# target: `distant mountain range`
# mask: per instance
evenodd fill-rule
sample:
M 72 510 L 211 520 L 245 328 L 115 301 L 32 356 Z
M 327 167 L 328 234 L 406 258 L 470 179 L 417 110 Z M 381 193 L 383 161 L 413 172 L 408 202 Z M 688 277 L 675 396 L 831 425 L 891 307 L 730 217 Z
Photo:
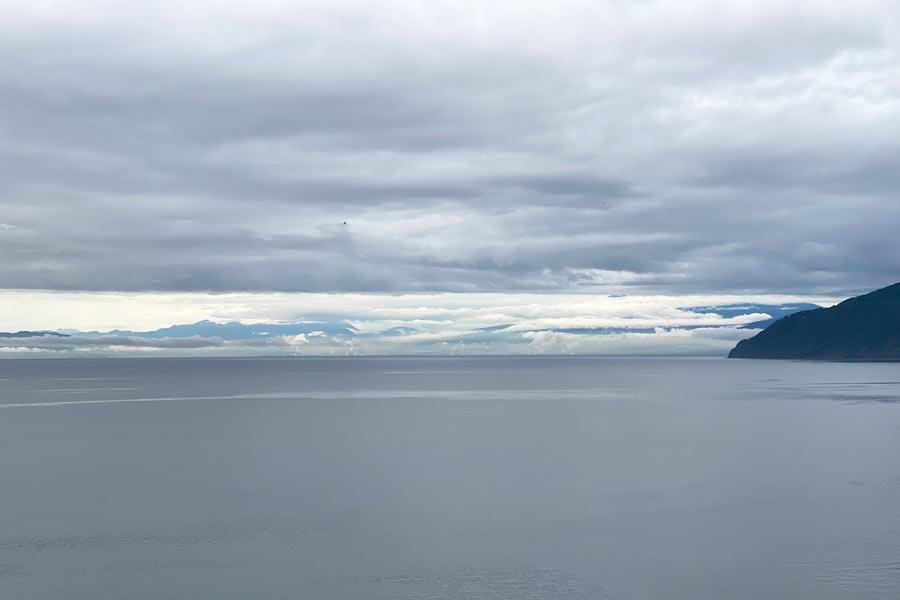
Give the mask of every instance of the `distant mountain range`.
M 328 321 L 323 319 L 309 322 L 267 324 L 231 322 L 219 323 L 207 320 L 144 331 L 115 329 L 108 331 L 85 331 L 74 329 L 62 329 L 55 331 L 21 331 L 13 333 L 0 333 L 0 338 L 32 338 L 44 336 L 69 337 L 73 339 L 118 337 L 157 340 L 179 338 L 218 338 L 227 342 L 246 340 L 256 340 L 304 335 L 322 339 L 342 340 L 395 337 L 399 338 L 424 332 L 416 327 L 396 325 L 380 330 L 369 327 L 362 331 L 345 321 Z M 648 324 L 644 321 L 612 327 L 569 327 L 553 328 L 557 333 L 591 336 L 599 336 L 634 333 L 653 334 L 659 329 L 679 329 L 688 330 L 719 327 L 761 329 L 789 314 L 818 307 L 817 305 L 800 303 L 780 304 L 763 304 L 744 303 L 736 304 L 687 307 L 678 309 L 684 313 L 698 315 L 716 315 L 722 319 L 698 318 L 696 324 L 690 323 L 691 319 L 681 319 L 679 324 Z M 520 327 L 512 329 L 517 323 L 503 323 L 459 332 L 459 338 L 447 338 L 447 343 L 490 343 L 512 339 L 519 340 L 526 331 Z M 743 322 L 751 317 L 757 319 L 749 323 Z M 769 317 L 760 320 L 760 316 Z
M 829 360 L 900 360 L 900 282 L 864 295 L 848 299 L 830 308 L 820 308 L 794 313 L 775 322 L 754 337 L 740 341 L 729 354 L 729 358 L 812 359 Z
M 52 331 L 19 331 L 17 332 L 0 332 L 0 338 L 23 338 L 48 336 L 69 337 L 68 335 Z
M 685 309 L 691 312 L 700 313 L 714 313 L 726 318 L 732 318 L 747 314 L 762 313 L 774 315 L 770 318 L 752 322 L 738 327 L 742 329 L 763 329 L 784 317 L 797 312 L 822 308 L 818 305 L 809 303 L 792 303 L 790 304 L 735 304 L 707 307 L 697 307 Z
M 90 337 L 109 336 L 123 336 L 156 339 L 182 337 L 217 337 L 227 340 L 244 340 L 286 335 L 290 336 L 318 332 L 331 336 L 338 335 L 352 336 L 356 331 L 350 324 L 340 323 L 314 322 L 283 324 L 245 324 L 237 322 L 218 323 L 206 320 L 190 324 L 184 324 L 148 331 L 113 330 L 104 332 L 92 331 L 62 330 L 68 334 Z

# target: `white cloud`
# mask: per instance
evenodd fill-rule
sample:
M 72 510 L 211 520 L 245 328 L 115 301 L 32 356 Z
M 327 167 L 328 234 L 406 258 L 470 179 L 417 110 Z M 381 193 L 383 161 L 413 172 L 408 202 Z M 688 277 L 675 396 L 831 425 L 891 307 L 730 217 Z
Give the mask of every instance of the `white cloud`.
M 730 328 L 701 328 L 688 330 L 680 329 L 671 330 L 659 328 L 653 333 L 621 333 L 606 335 L 581 335 L 550 331 L 527 332 L 522 334 L 529 342 L 535 353 L 544 354 L 693 354 L 706 355 L 713 354 L 724 355 L 740 340 L 751 336 L 757 332 Z
M 423 294 L 401 295 L 373 294 L 162 294 L 25 291 L 0 291 L 0 331 L 72 329 L 106 331 L 113 329 L 140 331 L 205 320 L 273 324 L 291 322 L 350 324 L 353 334 L 327 333 L 319 328 L 299 334 L 241 340 L 201 337 L 155 339 L 119 336 L 14 339 L 0 340 L 0 347 L 37 346 L 48 350 L 67 349 L 105 353 L 145 349 L 176 355 L 188 352 L 222 354 L 377 354 L 570 352 L 585 353 L 722 353 L 737 340 L 754 333 L 737 326 L 774 316 L 749 308 L 755 304 L 815 302 L 828 306 L 841 298 L 781 296 L 606 296 L 582 294 Z M 734 304 L 747 306 L 745 314 L 726 318 L 712 312 L 714 306 Z
M 719 317 L 684 312 L 680 308 L 747 303 L 774 304 L 796 302 L 808 302 L 831 305 L 843 297 L 780 295 L 633 295 L 616 297 L 590 294 L 401 294 L 175 293 L 66 292 L 23 290 L 0 290 L 0 331 L 78 329 L 83 331 L 121 329 L 141 331 L 206 320 L 221 322 L 270 323 L 330 320 L 349 322 L 364 332 L 376 332 L 398 326 L 408 326 L 426 331 L 441 331 L 451 326 L 456 330 L 532 322 L 536 328 L 547 328 L 541 323 L 553 323 L 555 327 L 672 326 L 694 324 L 724 324 Z

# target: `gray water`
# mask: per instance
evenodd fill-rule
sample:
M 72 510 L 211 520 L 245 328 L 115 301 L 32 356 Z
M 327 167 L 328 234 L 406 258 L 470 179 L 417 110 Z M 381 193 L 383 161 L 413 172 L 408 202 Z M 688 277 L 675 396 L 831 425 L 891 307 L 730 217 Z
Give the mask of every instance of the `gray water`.
M 900 364 L 828 363 L 710 359 L 528 358 L 165 360 L 0 360 L 0 598 L 8 599 L 498 599 L 900 599 Z

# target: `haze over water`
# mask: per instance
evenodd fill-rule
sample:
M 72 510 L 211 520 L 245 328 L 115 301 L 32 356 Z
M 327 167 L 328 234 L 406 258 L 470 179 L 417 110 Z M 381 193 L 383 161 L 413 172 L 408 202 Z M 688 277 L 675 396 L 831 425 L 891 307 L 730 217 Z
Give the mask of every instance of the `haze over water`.
M 672 358 L 517 358 L 485 358 L 5 360 L 0 368 L 0 597 L 23 599 L 448 599 L 827 599 L 900 598 L 900 366 L 889 363 L 823 363 Z

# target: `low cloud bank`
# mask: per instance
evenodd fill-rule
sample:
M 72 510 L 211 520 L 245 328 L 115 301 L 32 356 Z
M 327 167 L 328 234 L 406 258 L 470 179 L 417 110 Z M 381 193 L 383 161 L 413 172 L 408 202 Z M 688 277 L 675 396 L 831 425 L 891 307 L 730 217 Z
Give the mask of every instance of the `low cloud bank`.
M 0 338 L 0 351 L 6 356 L 117 356 L 124 355 L 195 356 L 269 356 L 515 354 L 693 354 L 724 355 L 739 340 L 755 334 L 755 324 L 812 306 L 790 298 L 786 303 L 740 302 L 709 302 L 710 297 L 630 297 L 559 295 L 554 296 L 482 295 L 374 296 L 364 298 L 304 297 L 310 319 L 288 321 L 272 319 L 246 323 L 222 318 L 143 331 L 113 330 L 108 332 L 63 330 L 66 336 L 33 334 Z M 292 315 L 277 302 L 257 307 L 256 314 L 274 317 Z M 225 302 L 215 312 L 232 316 L 246 304 Z
M 593 333 L 569 333 L 552 330 L 491 332 L 475 331 L 451 331 L 440 333 L 420 333 L 403 336 L 372 336 L 363 338 L 320 335 L 279 336 L 254 340 L 226 340 L 216 337 L 162 338 L 156 339 L 122 336 L 87 337 L 83 336 L 58 337 L 54 336 L 7 338 L 0 340 L 0 353 L 6 356 L 24 355 L 115 356 L 142 355 L 171 356 L 324 356 L 393 355 L 534 354 L 723 354 L 739 340 L 752 335 L 756 331 L 729 327 L 708 327 L 695 329 L 658 329 L 653 332 Z

